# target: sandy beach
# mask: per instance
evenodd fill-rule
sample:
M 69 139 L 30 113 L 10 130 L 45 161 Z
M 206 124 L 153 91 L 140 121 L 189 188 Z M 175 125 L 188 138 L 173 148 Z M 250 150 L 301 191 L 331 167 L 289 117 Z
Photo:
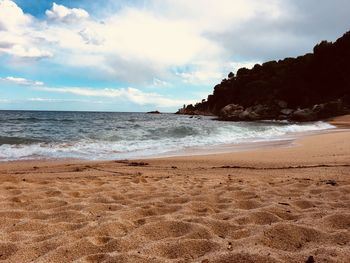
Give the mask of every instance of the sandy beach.
M 341 128 L 328 133 L 307 136 L 295 141 L 291 147 L 265 147 L 259 150 L 213 155 L 156 159 L 137 161 L 121 161 L 93 162 L 71 160 L 63 161 L 28 161 L 0 163 L 0 262 L 227 262 L 350 262 L 350 142 L 349 115 L 329 120 Z

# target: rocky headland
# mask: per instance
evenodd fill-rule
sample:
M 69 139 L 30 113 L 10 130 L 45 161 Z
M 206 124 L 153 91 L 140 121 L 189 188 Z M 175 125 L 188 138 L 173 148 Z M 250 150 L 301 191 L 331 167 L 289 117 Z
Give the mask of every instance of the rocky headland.
M 271 61 L 261 64 L 256 64 L 252 69 L 242 68 L 237 71 L 236 75 L 230 71 L 227 78 L 214 87 L 214 93 L 201 102 L 194 105 L 188 105 L 179 110 L 177 114 L 200 115 L 216 115 L 220 120 L 237 121 L 251 121 L 272 119 L 279 120 L 302 121 L 313 121 L 350 113 L 350 30 L 333 43 L 327 41 L 323 41 L 314 47 L 313 52 L 296 58 L 287 58 L 277 61 Z

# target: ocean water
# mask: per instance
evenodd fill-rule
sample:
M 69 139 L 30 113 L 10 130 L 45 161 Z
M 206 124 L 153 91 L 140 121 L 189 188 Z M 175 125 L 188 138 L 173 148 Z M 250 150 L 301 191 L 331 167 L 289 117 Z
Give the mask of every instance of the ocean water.
M 275 140 L 280 140 L 286 136 L 291 136 L 295 133 L 330 129 L 334 127 L 324 122 L 298 124 L 271 122 L 259 122 L 253 123 L 216 121 L 209 117 L 195 117 L 170 114 L 155 115 L 140 113 L 113 113 L 91 112 L 49 112 L 27 111 L 0 111 L 0 161 L 33 159 L 68 158 L 75 158 L 93 160 L 129 159 L 164 155 L 197 147 L 211 147 L 226 144 Z

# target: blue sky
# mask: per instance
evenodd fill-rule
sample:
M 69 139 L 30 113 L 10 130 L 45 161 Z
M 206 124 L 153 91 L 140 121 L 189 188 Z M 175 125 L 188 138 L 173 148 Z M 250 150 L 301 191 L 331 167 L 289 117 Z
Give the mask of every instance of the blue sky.
M 334 40 L 350 28 L 347 11 L 350 10 L 350 3 L 346 0 L 329 1 L 325 0 L 312 0 L 308 1 L 294 0 L 205 0 L 147 0 L 107 0 L 103 1 L 89 0 L 38 0 L 34 1 L 22 0 L 0 0 L 0 109 L 47 110 L 133 111 L 147 111 L 151 110 L 174 111 L 182 105 L 199 101 L 210 93 L 214 85 L 218 83 L 230 72 L 244 66 L 248 67 L 264 61 L 299 55 L 311 51 L 314 45 L 323 39 Z

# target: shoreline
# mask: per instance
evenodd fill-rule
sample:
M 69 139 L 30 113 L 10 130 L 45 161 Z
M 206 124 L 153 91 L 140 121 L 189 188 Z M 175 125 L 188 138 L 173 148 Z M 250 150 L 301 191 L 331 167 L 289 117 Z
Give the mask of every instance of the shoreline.
M 334 130 L 334 132 L 304 136 L 296 141 L 297 147 L 270 147 L 241 152 L 218 154 L 123 161 L 83 161 L 79 160 L 49 161 L 20 161 L 0 163 L 0 259 L 4 262 L 115 262 L 167 263 L 190 262 L 239 262 L 296 263 L 305 262 L 312 256 L 316 262 L 347 262 L 350 250 L 350 130 Z M 341 123 L 350 122 L 350 117 L 341 117 Z
M 159 155 L 142 158 L 128 159 L 129 160 L 142 160 L 157 159 L 183 157 L 183 158 L 187 157 L 200 156 L 217 155 L 235 153 L 247 152 L 259 150 L 266 149 L 293 147 L 297 146 L 299 141 L 305 138 L 311 137 L 317 135 L 335 133 L 347 132 L 349 129 L 344 127 L 340 128 L 334 128 L 322 130 L 315 131 L 301 132 L 294 133 L 281 136 L 277 139 L 269 140 L 254 141 L 250 142 L 242 142 L 234 144 L 225 144 L 208 146 L 198 147 L 193 147 L 188 149 L 184 149 L 179 151 L 174 151 L 166 153 Z
M 0 160 L 0 164 L 10 162 L 29 162 L 33 161 L 46 162 L 53 162 L 76 161 L 87 162 L 91 161 L 96 162 L 106 162 L 116 160 L 131 160 L 154 159 L 158 159 L 176 157 L 181 157 L 202 156 L 214 154 L 225 154 L 230 153 L 251 151 L 268 148 L 281 147 L 292 147 L 300 138 L 326 133 L 341 132 L 350 127 L 345 125 L 346 121 L 342 121 L 342 126 L 337 126 L 341 122 L 337 121 L 337 124 L 332 123 L 332 120 L 324 120 L 323 123 L 327 123 L 334 126 L 334 128 L 297 132 L 292 132 L 272 138 L 266 139 L 251 139 L 245 142 L 229 143 L 217 144 L 201 146 L 193 146 L 176 150 L 167 151 L 167 152 L 151 154 L 143 156 L 136 156 L 128 158 L 100 159 L 92 159 L 74 158 L 46 157 L 11 160 Z
M 130 162 L 157 161 L 163 161 L 180 160 L 182 161 L 194 159 L 205 159 L 213 157 L 216 159 L 229 156 L 239 156 L 253 154 L 257 152 L 287 150 L 295 151 L 297 147 L 303 147 L 305 143 L 313 140 L 319 136 L 335 136 L 344 133 L 350 136 L 350 122 L 335 128 L 324 130 L 304 132 L 295 133 L 291 136 L 284 136 L 277 140 L 251 142 L 232 144 L 226 144 L 210 146 L 196 147 L 179 151 L 175 151 L 163 154 L 139 158 L 138 158 L 103 160 L 93 160 L 74 158 L 56 158 L 34 159 L 11 160 L 7 161 L 0 161 L 0 166 L 10 164 L 21 164 L 30 165 L 40 163 L 47 165 L 51 165 L 80 164 L 82 165 L 91 163 L 98 164 Z
M 15 162 L 54 162 L 52 163 L 61 162 L 98 162 L 121 161 L 125 161 L 157 159 L 180 157 L 205 156 L 210 155 L 215 155 L 253 151 L 263 149 L 286 147 L 294 147 L 295 143 L 305 137 L 315 136 L 313 135 L 343 132 L 347 130 L 347 128 L 332 128 L 323 130 L 292 133 L 280 136 L 276 139 L 265 140 L 261 140 L 245 142 L 232 143 L 213 145 L 199 146 L 186 148 L 142 157 L 135 157 L 124 159 L 98 159 L 94 160 L 75 158 L 46 158 L 30 159 L 8 160 L 0 161 L 0 166 L 2 163 Z
M 194 147 L 187 149 L 183 149 L 179 151 L 172 151 L 161 154 L 154 155 L 138 158 L 103 160 L 93 160 L 74 158 L 54 158 L 32 159 L 11 160 L 5 161 L 0 161 L 0 165 L 13 164 L 27 164 L 29 165 L 37 163 L 42 163 L 49 165 L 73 163 L 77 164 L 94 163 L 125 162 L 142 161 L 181 159 L 182 160 L 193 157 L 198 158 L 207 158 L 211 156 L 216 156 L 218 157 L 233 154 L 248 153 L 264 150 L 268 150 L 288 148 L 294 148 L 302 145 L 303 141 L 304 140 L 313 136 L 337 133 L 350 132 L 350 115 L 345 115 L 325 120 L 323 121 L 336 127 L 334 128 L 314 131 L 300 132 L 293 133 L 288 135 L 284 135 L 275 140 L 266 140 L 250 142 L 242 142 L 235 144 L 226 144 L 206 146 Z

